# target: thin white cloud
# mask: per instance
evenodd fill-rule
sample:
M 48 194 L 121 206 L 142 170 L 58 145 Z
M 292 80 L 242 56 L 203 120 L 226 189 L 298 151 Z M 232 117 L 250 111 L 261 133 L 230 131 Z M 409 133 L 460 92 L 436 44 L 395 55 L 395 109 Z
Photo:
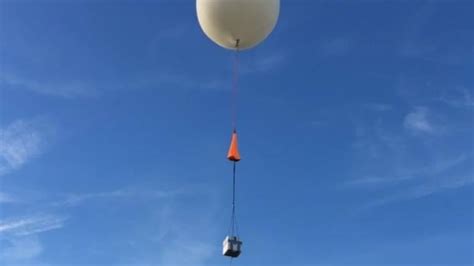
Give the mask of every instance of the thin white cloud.
M 227 65 L 228 75 L 219 78 L 200 75 L 197 76 L 182 70 L 166 69 L 168 70 L 158 69 L 150 71 L 145 71 L 115 87 L 119 87 L 126 90 L 141 88 L 172 89 L 186 90 L 217 91 L 230 90 L 232 82 L 232 65 Z M 257 73 L 265 73 L 276 69 L 286 64 L 288 57 L 286 53 L 276 52 L 263 55 L 259 55 L 252 59 L 244 60 L 240 59 L 239 75 L 251 75 Z
M 0 235 L 4 234 L 18 236 L 25 236 L 62 228 L 66 219 L 67 218 L 55 215 L 36 215 L 38 216 L 25 217 L 13 219 L 4 220 L 0 220 Z
M 259 56 L 251 60 L 246 60 L 246 63 L 241 65 L 240 72 L 242 74 L 250 74 L 257 73 L 268 72 L 280 67 L 285 64 L 288 58 L 286 54 L 281 52 L 275 52 L 275 53 Z M 242 60 L 239 61 L 242 63 Z
M 359 178 L 346 182 L 345 184 L 351 186 L 358 186 L 362 187 L 373 186 L 379 186 L 384 185 L 397 184 L 400 182 L 412 179 L 414 176 L 389 177 L 386 176 L 371 176 L 367 177 Z
M 52 132 L 52 128 L 50 124 L 43 120 L 37 119 L 35 120 L 18 120 L 3 128 L 0 128 L 0 175 L 6 174 L 13 170 L 19 169 L 30 160 L 41 153 L 47 145 Z
M 419 9 L 412 18 L 407 20 L 405 36 L 402 39 L 401 46 L 399 52 L 401 56 L 414 59 L 418 59 L 430 61 L 435 63 L 452 64 L 459 64 L 465 60 L 465 56 L 458 50 L 463 47 L 459 45 L 450 46 L 446 49 L 447 46 L 439 44 L 442 42 L 436 42 L 419 37 L 424 36 L 422 33 L 426 26 L 429 25 L 437 11 L 436 5 L 427 3 Z M 447 31 L 442 33 L 446 39 L 452 39 L 451 32 Z M 463 50 L 466 54 L 470 54 L 470 50 Z M 460 32 L 455 32 L 456 36 L 458 36 Z M 459 43 L 463 43 L 461 40 Z
M 129 252 L 120 255 L 118 259 L 123 264 L 146 265 L 206 265 L 207 260 L 216 254 L 215 241 L 217 230 L 215 219 L 219 204 L 216 191 L 207 185 L 190 185 L 174 189 L 154 189 L 150 187 L 130 187 L 103 192 L 81 193 L 65 195 L 58 195 L 51 198 L 52 202 L 41 202 L 38 206 L 34 205 L 39 212 L 43 209 L 68 211 L 70 207 L 81 206 L 85 208 L 92 208 L 99 203 L 109 203 L 116 206 L 126 202 L 125 208 L 130 208 L 129 203 L 137 204 L 143 207 L 143 211 L 150 218 L 145 220 L 137 220 L 132 223 L 126 223 L 131 229 L 117 237 L 117 245 L 129 247 Z M 24 263 L 36 263 L 40 258 L 43 248 L 40 241 L 35 241 L 40 233 L 44 233 L 64 227 L 67 220 L 65 216 L 49 214 L 21 216 L 0 220 L 0 239 L 9 247 L 1 251 L 0 264 L 4 265 Z M 106 243 L 99 240 L 96 244 L 99 248 Z M 65 198 L 58 201 L 57 196 Z M 182 257 L 184 251 L 187 255 Z
M 345 185 L 354 186 L 364 187 L 371 186 L 376 186 L 397 185 L 402 182 L 410 181 L 417 178 L 427 178 L 438 175 L 442 174 L 468 161 L 469 157 L 465 154 L 461 154 L 457 156 L 434 160 L 430 164 L 426 166 L 416 167 L 411 167 L 407 168 L 399 167 L 398 172 L 401 172 L 397 175 L 393 175 L 393 173 L 389 173 L 385 175 L 379 176 L 369 176 L 348 181 Z
M 208 188 L 199 188 L 198 193 L 194 192 L 195 199 L 191 208 L 182 208 L 190 203 L 186 201 L 176 202 L 171 202 L 167 207 L 167 211 L 163 212 L 160 223 L 167 232 L 160 242 L 164 248 L 160 256 L 159 265 L 193 265 L 200 266 L 208 265 L 208 260 L 219 253 L 220 249 L 215 246 L 220 245 L 220 241 L 215 242 L 216 237 L 218 239 L 219 225 L 216 221 L 216 216 L 221 208 L 220 202 L 215 190 Z M 188 256 L 182 256 L 184 251 Z M 223 219 L 227 222 L 229 220 Z M 191 238 L 188 236 L 195 236 Z
M 467 154 L 463 153 L 456 156 L 443 158 L 444 159 L 438 159 L 433 161 L 432 164 L 424 167 L 419 168 L 418 170 L 414 171 L 415 173 L 420 174 L 435 175 L 444 173 L 455 167 L 468 161 L 470 157 Z
M 474 176 L 470 175 L 465 176 L 454 177 L 444 178 L 436 182 L 424 183 L 413 187 L 409 187 L 405 189 L 401 190 L 397 193 L 389 196 L 378 199 L 370 203 L 365 206 L 367 208 L 375 207 L 387 204 L 392 202 L 396 202 L 409 200 L 422 198 L 427 197 L 436 193 L 442 192 L 463 187 L 474 184 Z
M 354 40 L 348 37 L 339 37 L 333 39 L 327 40 L 323 42 L 322 43 L 320 47 L 320 52 L 325 56 L 344 56 L 348 54 L 352 49 L 354 45 Z
M 124 199 L 127 204 L 133 201 L 141 206 L 141 211 L 149 218 L 127 222 L 128 228 L 117 237 L 116 246 L 127 247 L 126 251 L 116 255 L 119 264 L 128 265 L 162 265 L 166 266 L 179 265 L 193 265 L 198 266 L 207 265 L 208 260 L 220 251 L 215 247 L 221 242 L 215 240 L 220 225 L 216 221 L 217 214 L 221 208 L 218 192 L 207 185 L 193 185 L 173 190 L 156 190 L 149 188 L 122 189 L 106 192 L 79 194 L 69 198 L 74 198 L 73 204 L 80 204 L 85 208 L 93 206 L 99 202 L 112 201 L 114 205 L 120 204 L 120 200 Z M 108 242 L 99 240 L 91 244 L 92 248 L 108 245 Z M 125 209 L 131 206 L 124 206 Z
M 26 237 L 7 238 L 5 239 L 6 243 L 4 247 L 1 248 L 0 253 L 0 262 L 5 263 L 4 265 L 19 265 L 15 263 L 26 263 L 24 262 L 35 258 L 41 254 L 43 250 L 43 247 L 39 240 L 37 236 L 30 236 Z
M 217 91 L 225 89 L 229 87 L 230 82 L 226 83 L 226 80 L 222 79 L 208 79 L 200 77 L 194 77 L 186 73 L 159 70 L 159 74 L 153 73 L 143 73 L 119 86 L 123 89 L 127 90 L 141 88 L 150 89 L 148 88 L 161 89 L 197 90 L 198 89 L 206 91 Z
M 164 206 L 154 218 L 153 225 L 153 230 L 145 229 L 150 237 L 142 240 L 147 247 L 152 246 L 161 247 L 156 251 L 143 255 L 139 258 L 133 259 L 128 258 L 124 260 L 125 264 L 154 265 L 174 266 L 181 265 L 193 265 L 197 266 L 206 265 L 209 259 L 218 254 L 219 250 L 215 245 L 220 245 L 220 241 L 215 242 L 218 226 L 215 219 L 218 209 L 218 201 L 214 192 L 210 191 L 206 191 L 205 195 L 201 196 L 195 195 L 190 197 L 195 197 L 193 201 L 189 202 L 189 198 L 185 200 L 179 199 L 164 202 Z
M 405 128 L 413 133 L 417 134 L 418 133 L 434 133 L 434 128 L 432 124 L 429 119 L 429 109 L 425 107 L 416 107 L 415 110 L 406 115 L 403 123 Z
M 174 25 L 167 28 L 163 27 L 162 29 L 158 31 L 155 38 L 153 39 L 152 44 L 153 47 L 160 47 L 160 42 L 167 41 L 171 39 L 180 39 L 191 31 L 192 29 L 189 24 L 174 24 Z
M 400 48 L 399 54 L 404 57 L 414 60 L 421 60 L 426 61 L 437 64 L 455 65 L 459 65 L 467 62 L 466 55 L 470 53 L 470 49 L 465 46 L 458 44 L 451 44 L 449 49 L 432 41 L 419 40 L 415 39 L 406 40 Z M 445 33 L 445 38 L 451 38 L 450 33 Z
M 367 109 L 372 111 L 381 112 L 389 111 L 393 109 L 393 106 L 388 104 L 382 103 L 370 103 L 362 105 Z
M 215 255 L 213 251 L 216 251 L 215 246 L 208 242 L 203 241 L 198 239 L 191 239 L 188 235 L 180 234 L 179 238 L 172 241 L 169 246 L 167 246 L 164 248 L 161 260 L 160 265 L 172 266 L 173 265 L 206 265 L 206 261 L 212 256 Z M 186 256 L 181 255 L 184 253 Z
M 269 71 L 284 64 L 286 59 L 287 59 L 285 55 L 280 53 L 275 54 L 271 55 L 265 57 L 259 58 L 256 61 L 254 67 L 254 71 L 259 72 L 264 72 Z
M 19 201 L 14 197 L 13 196 L 3 192 L 0 192 L 0 204 L 5 203 L 14 203 Z
M 400 54 L 403 56 L 410 57 L 421 57 L 426 56 L 431 54 L 437 50 L 434 44 L 432 43 L 416 43 L 413 41 L 406 41 L 402 46 L 400 50 Z
M 403 127 L 393 125 L 393 123 L 378 119 L 373 126 L 367 125 L 367 121 L 357 123 L 354 155 L 354 165 L 352 171 L 352 177 L 344 183 L 343 188 L 350 189 L 370 190 L 375 194 L 382 193 L 367 204 L 367 207 L 374 207 L 393 202 L 417 199 L 470 185 L 472 184 L 472 151 L 467 147 L 454 151 L 450 148 L 443 152 L 447 142 L 449 143 L 451 136 L 435 134 L 429 140 L 423 141 L 409 136 L 403 131 L 419 134 L 424 133 L 439 132 L 440 127 L 431 122 L 433 118 L 427 107 L 416 107 L 414 111 L 405 116 Z M 459 124 L 465 121 L 458 121 Z
M 88 201 L 96 200 L 115 199 L 128 199 L 132 198 L 149 200 L 154 199 L 170 198 L 185 193 L 184 190 L 173 190 L 169 191 L 161 190 L 139 189 L 135 188 L 126 188 L 112 191 L 104 192 L 91 193 L 75 194 L 71 194 L 67 195 L 65 200 L 62 200 L 53 204 L 55 206 L 76 206 L 84 203 Z
M 28 90 L 37 93 L 42 94 L 62 97 L 66 98 L 87 97 L 95 97 L 98 95 L 98 91 L 93 87 L 83 81 L 79 80 L 73 80 L 62 82 L 44 82 L 30 78 L 16 75 L 6 74 L 4 73 L 0 75 L 0 84 L 7 88 L 16 89 Z
M 440 97 L 440 101 L 445 103 L 453 107 L 458 108 L 473 108 L 474 106 L 474 97 L 472 92 L 466 88 L 462 87 L 455 90 L 450 90 L 450 95 Z
M 60 203 L 59 205 L 74 206 L 79 205 L 89 200 L 99 199 L 114 198 L 120 198 L 130 196 L 130 193 L 126 191 L 122 190 L 115 190 L 117 191 L 107 192 L 92 193 L 82 194 L 74 194 L 68 195 L 66 200 Z

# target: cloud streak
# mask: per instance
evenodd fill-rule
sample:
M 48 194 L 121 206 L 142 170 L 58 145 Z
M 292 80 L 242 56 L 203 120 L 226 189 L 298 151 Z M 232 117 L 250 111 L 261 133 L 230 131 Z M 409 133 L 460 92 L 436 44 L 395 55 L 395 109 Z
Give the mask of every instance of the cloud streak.
M 52 128 L 50 124 L 42 120 L 37 119 L 35 120 L 18 120 L 5 127 L 0 129 L 0 176 L 20 168 L 29 161 L 41 153 L 47 145 L 52 132 Z
M 43 247 L 39 240 L 37 236 L 31 236 L 27 237 L 18 237 L 20 238 L 7 239 L 8 246 L 2 247 L 2 250 L 0 252 L 0 262 L 6 263 L 3 265 L 19 265 L 16 263 L 20 262 L 24 263 L 26 261 L 33 259 L 41 254 L 43 250 Z
M 389 104 L 381 103 L 367 103 L 362 106 L 369 110 L 377 112 L 384 112 L 393 110 L 393 106 Z
M 424 107 L 416 107 L 415 110 L 406 115 L 405 119 L 404 120 L 404 127 L 411 132 L 415 134 L 426 133 L 430 134 L 435 132 L 435 130 L 432 124 L 429 119 L 429 112 L 428 108 Z
M 83 218 L 80 212 L 75 212 L 74 208 L 79 207 L 90 212 L 101 212 L 105 208 L 114 210 L 102 215 L 93 215 L 88 218 L 91 225 L 103 222 L 104 216 L 116 226 L 127 226 L 128 229 L 108 240 L 99 239 L 89 247 L 85 247 L 80 250 L 93 258 L 96 254 L 90 252 L 96 248 L 103 251 L 110 241 L 115 241 L 108 252 L 114 252 L 118 249 L 126 248 L 127 252 L 119 254 L 114 258 L 121 264 L 148 265 L 204 265 L 215 253 L 215 240 L 218 227 L 216 223 L 216 214 L 220 208 L 217 191 L 205 184 L 196 184 L 172 189 L 156 189 L 148 186 L 128 187 L 107 191 L 53 195 L 45 201 L 37 202 L 24 202 L 42 213 L 15 217 L 0 220 L 0 244 L 6 244 L 5 248 L 0 249 L 0 265 L 36 264 L 45 248 L 38 235 L 65 227 L 70 219 L 73 225 L 75 220 Z M 138 206 L 140 210 L 138 215 L 144 219 L 137 219 L 133 217 L 124 218 L 122 214 Z M 47 212 L 66 213 L 67 216 L 58 215 L 47 213 Z M 67 232 L 72 232 L 77 229 L 71 228 Z
M 13 89 L 19 89 L 26 90 L 41 94 L 61 97 L 66 98 L 89 97 L 95 97 L 98 95 L 98 91 L 92 86 L 80 80 L 75 80 L 64 82 L 43 82 L 29 78 L 15 75 L 6 74 L 2 74 L 0 77 L 0 85 L 4 85 L 2 86 Z
M 165 259 L 167 255 L 172 255 L 174 248 L 181 250 L 186 249 L 188 242 L 193 245 L 188 261 L 195 263 L 201 256 L 201 251 L 205 249 L 202 241 L 190 241 L 186 228 L 189 224 L 178 218 L 188 209 L 180 207 L 173 207 L 175 202 L 181 202 L 183 198 L 178 196 L 189 197 L 201 193 L 201 189 L 196 190 L 196 187 L 188 187 L 172 190 L 155 190 L 151 188 L 124 188 L 110 191 L 90 193 L 81 193 L 69 194 L 60 196 L 61 200 L 55 200 L 55 196 L 45 202 L 25 202 L 39 211 L 54 211 L 69 212 L 71 208 L 81 206 L 88 208 L 95 206 L 99 202 L 105 202 L 112 201 L 115 206 L 122 201 L 129 203 L 133 201 L 139 204 L 146 202 L 155 201 L 153 211 L 165 208 L 170 209 L 159 216 L 159 220 L 152 223 L 152 229 L 147 228 L 147 235 L 156 231 L 156 226 L 159 225 L 158 240 L 164 247 L 165 243 L 174 243 L 160 253 L 158 258 L 150 254 L 145 259 L 154 262 Z M 0 240 L 6 245 L 0 252 L 0 264 L 4 263 L 5 265 L 23 263 L 36 263 L 43 250 L 43 246 L 36 235 L 63 228 L 70 216 L 64 216 L 46 213 L 33 215 L 19 216 L 0 220 Z M 139 228 L 148 225 L 148 221 L 137 221 Z M 172 239 L 166 238 L 169 233 L 173 235 Z M 6 198 L 10 198 L 9 194 L 2 193 Z M 195 235 L 199 232 L 189 232 L 190 235 Z M 190 212 L 196 211 L 191 207 Z M 185 219 L 186 222 L 193 219 Z M 135 253 L 127 253 L 127 256 Z M 204 214 L 205 210 L 200 212 Z M 131 235 L 132 238 L 137 236 Z
M 16 198 L 8 194 L 1 192 L 0 193 L 0 204 L 7 203 L 14 203 L 18 201 Z
M 44 232 L 56 229 L 62 228 L 66 219 L 67 218 L 63 217 L 54 215 L 38 215 L 36 216 L 19 218 L 7 220 L 0 220 L 0 234 L 5 234 L 17 236 L 26 236 L 30 235 Z
M 215 220 L 219 202 L 215 191 L 207 186 L 194 186 L 167 191 L 161 190 L 128 188 L 105 192 L 78 194 L 68 196 L 67 205 L 60 205 L 67 208 L 76 206 L 91 207 L 100 202 L 105 202 L 112 199 L 117 206 L 117 200 L 126 199 L 127 204 L 134 200 L 138 200 L 142 207 L 147 219 L 140 219 L 128 224 L 130 230 L 124 232 L 117 241 L 117 245 L 121 247 L 127 247 L 128 252 L 120 254 L 116 257 L 120 264 L 129 265 L 162 265 L 166 266 L 179 265 L 204 265 L 216 253 L 214 241 L 217 230 Z M 152 207 L 142 202 L 153 202 Z M 103 244 L 99 241 L 98 245 Z
M 408 200 L 417 199 L 425 197 L 441 192 L 449 190 L 455 189 L 474 184 L 474 175 L 468 175 L 466 176 L 459 176 L 444 178 L 441 179 L 436 182 L 427 183 L 419 185 L 413 187 L 409 187 L 395 194 L 385 197 L 376 200 L 366 205 L 366 208 L 381 206 L 389 203 Z
M 418 178 L 425 178 L 437 175 L 442 174 L 457 166 L 461 165 L 469 160 L 469 156 L 465 154 L 461 154 L 461 155 L 441 160 L 437 160 L 426 166 L 415 168 L 402 169 L 401 171 L 402 173 L 396 176 L 371 176 L 348 181 L 345 185 L 352 186 L 357 186 L 361 187 L 372 186 L 379 186 L 398 185 L 399 183 L 409 181 Z
M 473 96 L 471 91 L 466 88 L 462 87 L 464 88 L 459 88 L 453 91 L 451 91 L 451 94 L 455 94 L 453 95 L 440 97 L 440 101 L 449 105 L 455 108 L 473 108 L 474 106 L 474 96 Z
M 195 266 L 207 265 L 206 263 L 216 252 L 214 241 L 217 231 L 215 220 L 218 205 L 214 193 L 207 191 L 204 196 L 198 195 L 191 196 L 193 201 L 178 199 L 166 202 L 159 214 L 155 219 L 154 225 L 160 229 L 154 234 L 150 236 L 151 244 L 156 245 L 160 247 L 160 252 L 154 252 L 134 262 L 135 264 L 175 266 L 180 265 L 197 265 Z
M 71 194 L 67 195 L 65 200 L 62 200 L 53 204 L 55 206 L 60 206 L 71 207 L 80 205 L 89 201 L 95 200 L 118 199 L 128 199 L 132 198 L 141 199 L 148 199 L 146 200 L 169 198 L 184 194 L 184 190 L 173 190 L 171 191 L 157 190 L 139 189 L 133 188 L 127 188 L 106 192 L 89 193 L 77 194 Z
M 339 56 L 343 56 L 347 55 L 353 48 L 354 44 L 354 40 L 348 37 L 337 37 L 339 38 L 329 39 L 331 40 L 326 40 L 321 44 L 320 49 L 321 54 L 329 57 L 334 56 L 338 57 Z
M 347 189 L 370 190 L 374 193 L 383 193 L 365 205 L 370 208 L 399 201 L 414 200 L 450 190 L 464 187 L 473 184 L 472 162 L 473 158 L 472 151 L 462 148 L 454 150 L 446 145 L 453 136 L 446 134 L 434 134 L 439 132 L 440 126 L 435 122 L 433 113 L 426 107 L 415 107 L 412 111 L 405 115 L 398 127 L 380 118 L 372 125 L 359 121 L 356 125 L 356 137 L 354 143 L 354 164 L 352 172 L 355 176 L 342 185 Z M 466 123 L 461 118 L 457 123 Z M 426 138 L 429 134 L 430 138 Z
M 286 64 L 288 57 L 286 53 L 280 52 L 275 52 L 270 54 L 258 56 L 252 60 L 246 60 L 247 63 L 242 65 L 240 70 L 241 74 L 246 75 L 258 73 L 263 73 L 272 71 Z

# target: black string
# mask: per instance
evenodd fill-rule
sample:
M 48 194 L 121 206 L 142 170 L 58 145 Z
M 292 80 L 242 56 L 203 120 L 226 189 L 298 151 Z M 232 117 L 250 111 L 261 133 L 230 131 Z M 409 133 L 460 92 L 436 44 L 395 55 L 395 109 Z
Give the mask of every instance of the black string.
M 233 187 L 232 204 L 232 225 L 231 236 L 234 236 L 235 226 L 236 215 L 235 212 L 235 203 L 236 179 L 236 163 L 234 160 L 233 165 Z
M 232 125 L 235 132 L 237 121 L 237 94 L 238 88 L 239 66 L 239 44 L 240 40 L 236 40 L 236 51 L 234 55 L 233 77 L 232 96 Z M 233 161 L 232 199 L 232 208 L 230 236 L 233 237 L 235 236 L 238 237 L 238 232 L 236 214 L 236 203 L 235 205 L 236 197 L 236 161 Z M 234 259 L 230 257 L 229 266 L 231 266 Z

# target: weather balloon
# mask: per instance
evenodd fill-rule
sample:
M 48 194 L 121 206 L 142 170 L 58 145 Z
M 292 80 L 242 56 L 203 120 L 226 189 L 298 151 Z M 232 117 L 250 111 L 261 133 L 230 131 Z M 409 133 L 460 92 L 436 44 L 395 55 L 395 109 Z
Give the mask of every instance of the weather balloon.
M 196 4 L 198 21 L 205 34 L 213 41 L 224 48 L 236 50 L 236 49 L 243 50 L 251 48 L 257 45 L 267 38 L 274 28 L 278 20 L 280 8 L 280 0 L 197 0 Z
M 237 224 L 236 211 L 236 165 L 241 159 L 237 143 L 237 132 L 236 127 L 237 121 L 237 103 L 236 99 L 238 86 L 239 68 L 239 51 L 255 47 L 267 38 L 273 30 L 278 20 L 280 9 L 280 0 L 196 0 L 197 17 L 200 25 L 205 34 L 215 43 L 225 48 L 234 50 L 235 58 L 233 70 L 232 89 L 232 120 L 233 130 L 231 142 L 228 152 L 227 159 L 232 162 L 233 166 L 232 177 L 232 209 L 230 229 L 229 233 L 224 240 L 222 254 L 232 259 L 239 257 L 243 243 L 239 237 Z

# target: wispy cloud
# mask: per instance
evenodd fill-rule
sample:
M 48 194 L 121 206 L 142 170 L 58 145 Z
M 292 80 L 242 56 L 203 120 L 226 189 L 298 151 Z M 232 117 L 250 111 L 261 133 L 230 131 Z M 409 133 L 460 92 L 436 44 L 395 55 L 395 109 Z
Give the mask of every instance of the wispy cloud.
M 0 220 L 0 234 L 5 234 L 19 236 L 25 236 L 62 228 L 66 219 L 67 218 L 55 215 L 38 215 L 36 216 L 26 217 L 4 220 Z
M 4 74 L 0 74 L 0 85 L 5 88 L 14 89 L 28 90 L 37 93 L 42 94 L 62 97 L 66 98 L 87 97 L 96 97 L 98 94 L 98 90 L 93 86 L 81 80 L 71 80 L 62 82 L 42 81 L 36 80 L 32 78 L 22 76 L 3 73 Z
M 78 79 L 74 80 L 44 81 L 17 74 L 5 73 L 0 73 L 0 87 L 8 89 L 21 90 L 25 90 L 41 94 L 71 99 L 74 98 L 93 98 L 105 93 L 113 88 L 115 90 L 124 91 L 142 89 L 158 89 L 219 91 L 230 87 L 232 75 L 230 69 L 226 78 L 207 77 L 204 75 L 196 75 L 184 69 L 173 69 L 169 67 L 165 69 L 150 69 L 137 73 L 122 77 L 121 82 L 109 81 L 102 81 L 90 82 Z M 259 55 L 250 60 L 241 60 L 240 75 L 268 72 L 283 66 L 287 62 L 288 56 L 285 52 L 275 52 L 263 55 Z M 188 30 L 187 26 L 183 25 L 172 29 L 163 31 L 156 38 L 156 42 L 163 38 L 176 38 Z M 151 50 L 155 49 L 157 45 L 153 44 Z
M 18 263 L 24 264 L 26 260 L 27 261 L 35 258 L 39 256 L 43 251 L 43 247 L 39 240 L 37 236 L 27 236 L 29 237 L 6 238 L 7 245 L 3 246 L 0 251 L 0 262 L 5 263 L 4 265 L 14 265 Z
M 43 252 L 43 247 L 37 235 L 38 234 L 62 228 L 66 219 L 65 217 L 48 214 L 44 214 L 42 215 L 38 215 L 2 220 L 0 220 L 0 241 L 3 241 L 0 251 L 0 264 L 5 265 L 14 265 L 31 263 Z M 37 261 L 34 261 L 34 265 L 39 265 Z
M 364 207 L 368 208 L 375 207 L 387 204 L 393 202 L 423 198 L 434 194 L 448 190 L 455 189 L 474 184 L 474 175 L 469 175 L 465 176 L 450 176 L 436 181 L 438 182 L 431 182 L 405 188 L 397 193 L 390 195 L 386 197 L 382 197 L 371 202 Z
M 436 51 L 436 47 L 431 43 L 420 43 L 419 40 L 423 30 L 432 18 L 436 11 L 435 5 L 429 4 L 431 3 L 426 3 L 413 15 L 411 19 L 409 19 L 406 25 L 407 28 L 405 34 L 400 50 L 400 54 L 403 56 L 412 57 L 422 57 L 432 53 L 432 52 Z
M 368 103 L 363 105 L 365 108 L 372 111 L 381 112 L 389 111 L 393 109 L 393 106 L 389 104 L 381 103 Z
M 404 120 L 404 127 L 411 132 L 416 134 L 421 133 L 434 133 L 434 128 L 432 124 L 429 119 L 429 109 L 425 107 L 416 107 L 415 110 L 406 115 L 406 116 Z
M 445 95 L 439 98 L 440 101 L 445 103 L 453 107 L 458 108 L 473 108 L 474 106 L 474 97 L 472 91 L 464 87 L 463 87 L 452 90 L 450 90 L 450 95 Z
M 403 44 L 400 50 L 400 54 L 403 56 L 410 57 L 421 57 L 429 55 L 436 51 L 436 47 L 431 43 L 423 43 L 425 44 L 419 43 L 415 43 L 414 41 L 410 41 L 406 40 Z
M 321 44 L 320 49 L 321 54 L 325 56 L 343 56 L 348 54 L 352 49 L 354 45 L 354 42 L 352 38 L 346 37 L 338 37 L 332 39 L 326 40 Z
M 442 144 L 451 141 L 452 136 L 445 134 L 432 134 L 439 131 L 439 127 L 432 119 L 432 111 L 426 107 L 415 107 L 413 111 L 406 115 L 402 123 L 394 126 L 393 121 L 387 121 L 379 118 L 374 122 L 363 121 L 356 124 L 356 138 L 354 144 L 354 167 L 351 178 L 344 183 L 345 189 L 357 189 L 362 191 L 371 190 L 374 194 L 381 193 L 378 197 L 366 204 L 367 207 L 374 207 L 389 203 L 422 198 L 449 190 L 471 185 L 473 176 L 472 167 L 473 156 L 472 152 L 468 147 L 455 150 Z M 413 138 L 412 134 L 430 134 L 430 139 Z M 457 123 L 465 123 L 463 119 Z
M 112 191 L 104 192 L 91 193 L 75 194 L 71 194 L 67 195 L 65 199 L 54 203 L 53 206 L 75 206 L 94 200 L 119 199 L 133 199 L 131 198 L 149 200 L 157 199 L 170 198 L 176 196 L 185 194 L 185 190 L 173 190 L 169 191 L 132 188 L 125 188 Z
M 219 201 L 215 190 L 205 184 L 200 185 L 196 184 L 172 189 L 156 189 L 152 187 L 136 186 L 107 191 L 53 195 L 47 201 L 30 203 L 37 211 L 70 213 L 66 216 L 50 214 L 26 215 L 0 220 L 0 238 L 7 247 L 0 252 L 0 264 L 36 263 L 45 248 L 36 235 L 65 227 L 67 220 L 80 219 L 73 208 L 79 207 L 97 211 L 106 206 L 119 206 L 121 215 L 126 208 L 139 205 L 142 213 L 147 219 L 123 221 L 130 229 L 117 237 L 115 247 L 111 248 L 110 253 L 117 247 L 126 247 L 129 251 L 116 257 L 122 264 L 147 265 L 205 265 L 208 260 L 216 251 L 214 241 L 217 230 L 215 219 L 218 208 Z M 106 243 L 99 240 L 96 246 L 101 247 Z M 109 219 L 115 219 L 115 213 L 111 211 Z M 83 251 L 89 252 L 90 248 Z M 187 255 L 183 256 L 184 251 Z
M 152 42 L 151 41 L 152 46 L 158 49 L 160 42 L 168 41 L 170 40 L 177 39 L 181 40 L 186 34 L 190 34 L 190 31 L 192 31 L 192 25 L 181 23 L 183 24 L 175 24 L 169 27 L 164 27 L 157 31 L 156 35 Z
M 345 184 L 349 186 L 361 186 L 359 187 L 376 186 L 394 184 L 396 184 L 403 181 L 412 179 L 414 177 L 412 176 L 402 176 L 392 177 L 382 176 L 384 177 L 378 176 L 371 176 L 367 177 L 359 178 L 353 180 L 347 181 Z
M 41 153 L 47 145 L 53 131 L 53 128 L 50 123 L 43 119 L 35 119 L 31 120 L 18 120 L 5 127 L 0 129 L 0 175 L 3 175 L 21 167 L 30 160 Z
M 370 186 L 379 186 L 398 185 L 402 182 L 410 181 L 414 179 L 418 179 L 429 178 L 437 175 L 442 174 L 451 169 L 468 161 L 470 157 L 465 154 L 459 154 L 461 155 L 443 159 L 438 159 L 432 162 L 428 165 L 423 166 L 419 167 L 411 167 L 405 168 L 401 167 L 398 171 L 398 175 L 395 175 L 392 173 L 376 176 L 370 176 L 361 178 L 357 178 L 353 180 L 348 181 L 345 185 L 365 187 Z
M 275 52 L 273 53 L 259 56 L 253 59 L 248 61 L 242 65 L 240 72 L 243 74 L 251 74 L 256 73 L 267 72 L 273 70 L 282 66 L 287 62 L 288 58 L 287 54 L 283 52 Z
M 409 58 L 413 60 L 418 60 L 426 61 L 437 64 L 450 65 L 458 65 L 463 64 L 468 61 L 466 61 L 470 52 L 469 46 L 464 44 L 464 42 L 459 42 L 459 44 L 450 44 L 447 50 L 446 45 L 440 45 L 432 41 L 424 41 L 412 39 L 413 40 L 406 40 L 400 49 L 400 55 L 404 57 Z M 453 37 L 448 35 L 443 37 L 447 39 Z M 456 36 L 465 35 L 462 33 L 458 32 Z M 469 34 L 466 31 L 465 34 Z
M 435 38 L 426 34 L 425 30 L 436 17 L 439 6 L 430 2 L 425 2 L 412 18 L 407 20 L 406 27 L 407 29 L 399 50 L 399 54 L 404 57 L 419 61 L 420 60 L 426 61 L 437 64 L 458 65 L 471 62 L 472 46 L 471 32 L 466 29 L 455 29 L 447 31 L 443 31 Z M 456 38 L 455 42 L 451 41 Z
M 62 228 L 68 217 L 59 215 L 43 212 L 44 206 L 35 206 L 35 212 L 20 216 L 2 217 L 2 213 L 0 213 L 0 265 L 43 265 L 37 260 L 43 251 L 43 246 L 38 235 Z M 5 202 L 20 202 L 28 205 L 28 201 L 23 201 L 19 196 L 13 197 L 5 193 L 0 193 L 0 196 L 7 200 Z M 15 212 L 19 211 L 23 212 L 26 210 L 16 210 Z
M 170 245 L 164 248 L 160 264 L 168 266 L 177 265 L 206 265 L 205 263 L 214 253 L 215 249 L 215 245 L 213 245 L 209 242 L 207 242 L 197 239 L 191 239 L 183 233 L 181 233 L 178 238 L 174 239 L 170 244 Z M 183 252 L 187 255 L 182 257 Z
M 0 192 L 0 204 L 5 203 L 13 203 L 18 201 L 15 197 L 6 193 Z
M 160 229 L 149 235 L 149 239 L 144 239 L 145 243 L 148 240 L 150 245 L 156 245 L 160 247 L 159 252 L 155 251 L 152 253 L 132 261 L 132 264 L 149 265 L 163 265 L 167 266 L 188 265 L 197 265 L 195 266 L 207 265 L 207 260 L 216 254 L 215 241 L 218 226 L 216 222 L 215 216 L 218 210 L 217 205 L 218 202 L 213 193 L 206 193 L 204 196 L 194 197 L 193 202 L 185 201 L 178 199 L 166 202 L 159 214 L 154 220 L 154 227 Z M 130 264 L 130 258 L 125 261 Z M 184 252 L 187 256 L 182 256 Z
M 224 79 L 208 79 L 201 77 L 197 77 L 184 73 L 161 70 L 159 74 L 146 72 L 142 73 L 136 77 L 129 80 L 122 85 L 123 89 L 127 90 L 144 88 L 146 89 L 153 88 L 157 89 L 190 90 L 217 91 L 229 87 L 230 82 L 227 84 Z
M 122 233 L 117 241 L 117 245 L 127 247 L 128 251 L 115 257 L 122 265 L 163 265 L 167 266 L 178 265 L 194 265 L 198 266 L 205 265 L 209 258 L 215 255 L 215 240 L 218 227 L 216 223 L 216 216 L 219 204 L 216 191 L 208 186 L 195 186 L 166 191 L 149 188 L 120 189 L 108 192 L 77 194 L 68 199 L 73 204 L 79 204 L 84 208 L 90 208 L 100 202 L 104 203 L 112 200 L 114 205 L 119 205 L 121 199 L 126 199 L 127 203 L 133 202 L 140 204 L 153 202 L 151 210 L 149 204 L 142 205 L 142 210 L 148 218 L 143 220 L 138 220 L 128 224 L 130 230 Z M 63 205 L 59 206 L 68 208 L 78 205 Z

